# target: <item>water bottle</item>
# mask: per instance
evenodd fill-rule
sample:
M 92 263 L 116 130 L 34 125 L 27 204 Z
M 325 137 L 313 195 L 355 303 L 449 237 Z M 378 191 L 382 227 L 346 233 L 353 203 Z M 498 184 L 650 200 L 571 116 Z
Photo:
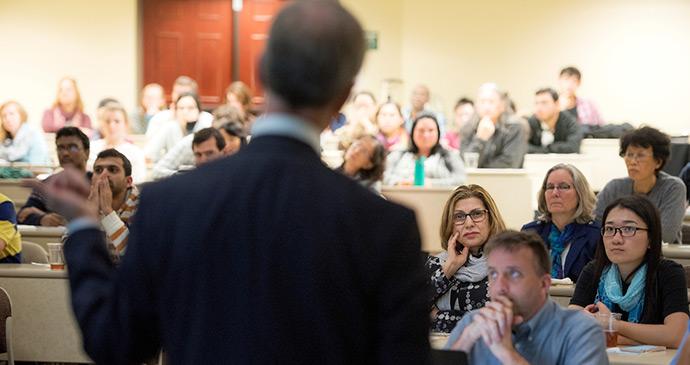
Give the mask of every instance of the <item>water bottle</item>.
M 419 158 L 415 160 L 414 181 L 414 185 L 417 186 L 424 186 L 424 181 L 425 175 L 424 166 L 425 158 L 424 156 L 420 156 Z

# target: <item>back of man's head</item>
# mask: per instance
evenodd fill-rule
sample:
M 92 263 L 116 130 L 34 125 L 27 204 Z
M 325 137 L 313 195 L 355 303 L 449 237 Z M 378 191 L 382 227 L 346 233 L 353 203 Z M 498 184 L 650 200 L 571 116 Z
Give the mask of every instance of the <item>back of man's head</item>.
M 361 66 L 365 50 L 364 35 L 362 27 L 354 17 L 336 1 L 314 0 L 296 1 L 284 8 L 276 18 L 271 28 L 269 40 L 260 63 L 260 79 L 266 87 L 290 107 L 295 108 L 324 106 L 341 96 L 346 97 Z
M 529 249 L 532 253 L 534 258 L 535 271 L 539 275 L 551 274 L 551 263 L 550 258 L 543 241 L 535 232 L 520 232 L 511 230 L 507 230 L 491 238 L 487 243 L 484 249 L 487 256 L 490 256 L 492 251 L 502 250 L 513 253 L 523 248 Z

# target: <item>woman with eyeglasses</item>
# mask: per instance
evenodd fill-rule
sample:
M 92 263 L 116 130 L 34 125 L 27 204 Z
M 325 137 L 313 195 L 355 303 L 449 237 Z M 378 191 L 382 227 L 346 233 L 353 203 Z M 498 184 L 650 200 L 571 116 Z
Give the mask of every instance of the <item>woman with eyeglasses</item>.
M 622 313 L 621 318 L 618 322 L 618 345 L 643 344 L 677 348 L 682 340 L 688 321 L 688 303 L 685 273 L 681 264 L 661 258 L 662 228 L 658 211 L 648 199 L 639 195 L 631 195 L 616 200 L 607 206 L 602 215 L 602 237 L 593 260 L 582 271 L 569 307 L 573 309 L 582 309 L 587 313 Z
M 489 238 L 505 230 L 505 223 L 493 199 L 485 189 L 477 185 L 462 185 L 455 189 L 446 203 L 443 212 L 440 230 L 441 245 L 445 251 L 433 256 L 428 257 L 426 264 L 434 291 L 431 301 L 432 332 L 450 332 L 465 313 L 484 306 L 488 299 L 487 261 L 482 249 Z
M 662 237 L 663 242 L 674 243 L 682 242 L 681 236 L 683 219 L 686 206 L 685 196 L 686 192 L 685 185 L 678 177 L 673 176 L 661 171 L 670 155 L 670 139 L 667 135 L 652 127 L 642 127 L 631 131 L 622 136 L 620 140 L 620 156 L 624 159 L 628 173 L 628 177 L 615 179 L 609 182 L 598 195 L 595 210 L 596 219 L 600 222 L 603 210 L 613 201 L 620 197 L 632 194 L 638 194 L 646 196 L 661 211 Z
M 584 175 L 574 166 L 567 164 L 557 164 L 547 172 L 538 195 L 538 210 L 540 215 L 538 219 L 523 226 L 522 231 L 534 231 L 544 240 L 552 260 L 551 277 L 558 279 L 569 278 L 576 283 L 580 273 L 585 265 L 593 258 L 597 243 L 600 237 L 599 225 L 594 222 L 592 213 L 595 202 L 595 197 Z

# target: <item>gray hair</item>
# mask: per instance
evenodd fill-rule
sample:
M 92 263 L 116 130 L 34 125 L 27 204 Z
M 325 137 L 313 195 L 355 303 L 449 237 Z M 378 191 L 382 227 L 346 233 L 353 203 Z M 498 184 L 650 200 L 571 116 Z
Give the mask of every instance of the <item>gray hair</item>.
M 574 166 L 570 164 L 560 163 L 549 169 L 545 176 L 541 187 L 538 194 L 538 210 L 540 214 L 539 219 L 543 221 L 551 221 L 551 214 L 548 210 L 545 198 L 546 186 L 549 175 L 556 170 L 564 170 L 569 172 L 573 180 L 573 186 L 577 194 L 578 200 L 578 205 L 573 218 L 576 223 L 585 224 L 589 222 L 593 219 L 593 211 L 595 206 L 596 200 L 595 196 L 588 182 L 582 172 Z

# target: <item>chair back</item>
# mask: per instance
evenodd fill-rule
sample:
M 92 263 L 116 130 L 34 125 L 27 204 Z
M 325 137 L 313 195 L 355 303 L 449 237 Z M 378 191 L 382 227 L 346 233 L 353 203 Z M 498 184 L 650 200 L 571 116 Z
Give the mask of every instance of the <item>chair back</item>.
M 33 262 L 45 264 L 49 263 L 48 259 L 48 255 L 45 249 L 38 244 L 28 241 L 22 241 L 21 262 L 23 263 L 27 263 L 29 264 Z
M 0 287 L 0 353 L 4 353 L 8 352 L 7 342 L 6 323 L 8 319 L 12 316 L 12 307 L 10 298 L 8 294 L 5 289 Z
M 684 266 L 686 282 L 686 287 L 690 289 L 690 266 Z
M 682 241 L 681 243 L 685 245 L 690 245 L 690 223 L 683 223 L 682 228 Z

